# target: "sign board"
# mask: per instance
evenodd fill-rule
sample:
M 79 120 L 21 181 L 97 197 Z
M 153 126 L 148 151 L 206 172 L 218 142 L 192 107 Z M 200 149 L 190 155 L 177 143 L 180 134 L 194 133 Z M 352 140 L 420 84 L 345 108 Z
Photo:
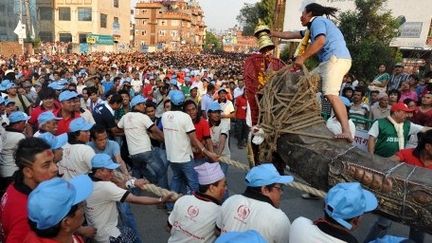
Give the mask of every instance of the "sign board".
M 79 47 L 80 51 L 80 53 L 87 53 L 89 52 L 89 48 L 87 47 L 89 47 L 87 43 L 80 43 Z
M 369 139 L 368 131 L 364 130 L 356 130 L 356 131 L 353 144 L 354 145 L 358 148 L 366 152 L 368 151 L 367 147 L 368 143 L 368 137 Z
M 113 45 L 114 43 L 113 36 L 111 35 L 104 35 L 91 34 L 87 35 L 87 43 L 91 44 L 108 45 Z M 91 42 L 88 41 L 90 40 Z
M 399 38 L 419 38 L 421 34 L 423 23 L 421 22 L 406 22 L 399 28 L 400 34 Z

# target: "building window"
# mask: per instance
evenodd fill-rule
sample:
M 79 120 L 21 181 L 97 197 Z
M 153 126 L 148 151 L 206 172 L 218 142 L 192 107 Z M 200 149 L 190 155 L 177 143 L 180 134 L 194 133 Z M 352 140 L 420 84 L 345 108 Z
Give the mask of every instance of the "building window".
M 79 43 L 87 43 L 87 33 L 80 33 L 79 36 Z
M 68 7 L 60 7 L 59 10 L 59 20 L 62 21 L 70 21 L 71 19 L 71 9 Z
M 159 33 L 160 36 L 165 36 L 165 30 L 160 30 Z
M 100 27 L 103 28 L 107 28 L 107 14 L 102 14 L 101 12 L 100 17 Z
M 59 38 L 60 42 L 72 42 L 72 37 L 71 33 L 59 33 Z
M 113 3 L 114 7 L 118 8 L 119 6 L 119 0 L 113 0 Z
M 172 31 L 171 30 L 171 35 L 172 37 L 176 37 L 178 33 L 177 32 L 176 30 Z
M 39 11 L 40 20 L 47 20 L 52 21 L 53 17 L 53 9 L 49 7 L 41 7 L 40 6 Z
M 81 21 L 92 21 L 92 8 L 78 8 L 78 20 Z
M 142 33 L 142 35 L 146 35 L 146 31 L 142 31 L 141 35 Z
M 41 41 L 48 42 L 52 42 L 53 40 L 53 34 L 52 32 L 40 31 L 39 34 L 39 39 L 40 37 Z
M 146 13 L 148 11 L 146 10 L 142 10 L 142 13 Z
M 145 24 L 146 24 L 147 20 L 143 20 L 142 23 Z

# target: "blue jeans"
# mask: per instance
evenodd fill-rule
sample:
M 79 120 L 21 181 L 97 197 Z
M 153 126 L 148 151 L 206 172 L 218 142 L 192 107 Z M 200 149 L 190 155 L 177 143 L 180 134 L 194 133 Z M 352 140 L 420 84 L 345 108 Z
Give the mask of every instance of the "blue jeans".
M 163 149 L 159 147 L 154 147 L 152 151 L 156 154 L 154 155 L 159 158 L 160 162 L 162 162 L 162 164 L 157 164 L 157 166 L 153 165 L 150 165 L 156 172 L 158 176 L 158 185 L 163 188 L 168 189 L 169 189 L 168 179 L 167 172 L 169 165 L 168 158 L 167 160 L 166 150 Z
M 132 230 L 136 237 L 134 243 L 140 243 L 142 242 L 140 238 L 137 224 L 133 214 L 130 207 L 130 204 L 126 202 L 117 202 L 117 207 L 119 211 L 119 215 L 121 220 L 121 225 L 124 226 L 128 227 Z
M 199 186 L 197 173 L 194 169 L 195 164 L 193 160 L 193 158 L 191 161 L 184 163 L 176 163 L 170 162 L 171 170 L 172 168 L 173 176 L 171 182 L 171 190 L 176 191 L 174 192 L 182 193 L 182 191 L 185 187 L 185 186 L 189 187 L 190 191 L 195 192 L 193 191 L 198 191 Z M 171 203 L 167 204 L 167 209 L 172 209 L 173 204 Z
M 155 168 L 157 164 L 161 164 L 164 162 L 160 162 L 160 161 L 151 150 L 146 152 L 133 155 L 130 156 L 132 164 L 132 175 L 137 178 L 141 178 L 144 177 L 150 181 L 151 183 L 156 184 L 158 181 L 158 177 L 157 172 L 153 169 Z

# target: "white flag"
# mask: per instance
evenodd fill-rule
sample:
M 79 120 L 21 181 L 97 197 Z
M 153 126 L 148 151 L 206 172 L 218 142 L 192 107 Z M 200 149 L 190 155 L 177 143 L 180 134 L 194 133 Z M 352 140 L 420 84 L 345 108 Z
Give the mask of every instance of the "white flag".
M 18 38 L 23 39 L 26 37 L 26 29 L 25 25 L 20 21 L 22 20 L 19 20 L 17 26 L 14 31 L 14 33 L 18 35 Z

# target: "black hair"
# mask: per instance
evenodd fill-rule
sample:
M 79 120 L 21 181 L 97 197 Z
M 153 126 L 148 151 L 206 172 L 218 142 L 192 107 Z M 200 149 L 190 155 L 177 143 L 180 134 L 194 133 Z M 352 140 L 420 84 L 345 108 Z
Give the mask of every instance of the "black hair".
M 199 122 L 201 117 L 201 109 L 198 109 L 198 105 L 193 100 L 189 99 L 188 101 L 187 99 L 183 105 L 183 112 L 187 113 L 186 112 L 186 107 L 191 104 L 193 104 L 197 110 L 197 116 L 193 122 L 194 124 Z
M 105 126 L 104 128 L 103 126 L 99 124 L 95 124 L 90 131 L 91 133 L 91 138 L 94 139 L 95 139 L 97 134 L 100 134 L 106 132 Z
M 214 91 L 215 87 L 215 85 L 211 83 L 209 83 L 207 87 L 207 91 Z
M 323 15 L 336 17 L 335 14 L 338 10 L 338 9 L 331 7 L 326 7 L 316 3 L 311 3 L 305 6 L 305 11 L 307 12 L 311 12 L 313 16 L 321 16 Z
M 415 157 L 420 158 L 420 155 L 422 151 L 424 151 L 426 144 L 431 144 L 432 146 L 432 130 L 428 130 L 425 132 L 421 132 L 417 134 L 418 140 L 417 146 L 416 147 L 413 152 L 413 154 Z
M 381 92 L 378 90 L 373 90 L 369 92 L 371 93 L 369 94 L 375 93 L 379 94 Z
M 15 163 L 20 170 L 27 166 L 31 166 L 33 164 L 36 155 L 46 150 L 51 149 L 51 146 L 42 139 L 34 137 L 30 137 L 32 138 L 26 138 L 19 141 L 17 148 L 14 154 Z
M 55 99 L 56 97 L 56 91 L 53 89 L 48 87 L 43 89 L 42 89 L 38 92 L 38 96 L 40 100 L 49 99 Z
M 28 220 L 31 230 L 35 232 L 37 236 L 45 238 L 52 238 L 56 237 L 59 233 L 61 229 L 61 224 L 63 219 L 67 217 L 71 217 L 75 216 L 75 214 L 79 207 L 77 206 L 80 204 L 77 204 L 73 205 L 67 215 L 58 223 L 57 224 L 46 229 L 38 229 L 37 226 L 36 222 L 34 222 L 30 219 L 28 219 Z
M 68 143 L 71 144 L 80 144 L 83 143 L 78 140 L 78 136 L 79 136 L 81 131 L 76 131 L 74 132 L 70 132 L 66 133 L 68 134 Z
M 152 107 L 156 110 L 157 109 L 156 105 L 157 104 L 150 100 L 147 100 L 145 104 L 146 108 L 148 107 Z
M 247 190 L 253 191 L 257 193 L 261 194 L 261 187 L 253 187 L 249 186 L 248 185 Z M 276 184 L 277 183 L 273 183 L 269 185 L 265 185 L 264 187 L 268 189 L 269 191 L 273 190 L 273 189 Z
M 397 100 L 398 102 L 401 96 L 401 94 L 399 90 L 397 89 L 393 89 L 388 91 L 388 96 L 390 96 L 392 94 L 397 94 Z
M 416 104 L 418 103 L 414 100 L 410 98 L 407 98 L 403 100 L 404 101 L 402 102 L 408 106 L 410 102 L 415 102 Z
M 209 190 L 210 186 L 215 186 L 217 187 L 221 181 L 220 180 L 213 183 L 205 185 L 199 185 L 198 190 L 198 192 L 202 193 L 206 193 Z
M 354 95 L 354 92 L 360 92 L 362 97 L 365 95 L 365 92 L 363 88 L 361 87 L 356 87 L 353 92 Z
M 417 81 L 419 81 L 419 77 L 415 74 L 411 74 L 409 77 Z
M 339 225 L 343 227 L 345 230 L 345 226 L 342 225 L 335 220 L 331 217 L 330 217 L 326 211 L 324 211 L 324 216 L 325 220 L 326 220 L 331 223 L 334 224 Z M 343 219 L 343 220 L 349 223 L 350 225 L 351 223 L 351 221 L 356 218 L 358 217 L 353 217 L 355 218 Z
M 119 77 L 115 77 L 113 80 L 113 82 L 117 82 L 115 81 L 120 80 L 122 79 Z
M 183 111 L 183 103 L 182 103 L 179 105 L 177 105 L 172 102 L 171 103 L 171 111 Z
M 88 87 L 87 90 L 88 97 L 89 96 L 91 96 L 93 94 L 97 94 L 98 92 L 97 88 L 93 86 L 92 87 Z
M 170 99 L 165 99 L 163 103 L 164 108 L 165 106 L 166 103 L 171 103 Z
M 130 94 L 128 90 L 126 89 L 121 89 L 118 93 L 119 95 L 124 94 L 128 95 L 130 98 Z
M 109 101 L 109 104 L 122 104 L 123 99 L 120 94 L 116 93 L 114 93 L 111 97 Z

